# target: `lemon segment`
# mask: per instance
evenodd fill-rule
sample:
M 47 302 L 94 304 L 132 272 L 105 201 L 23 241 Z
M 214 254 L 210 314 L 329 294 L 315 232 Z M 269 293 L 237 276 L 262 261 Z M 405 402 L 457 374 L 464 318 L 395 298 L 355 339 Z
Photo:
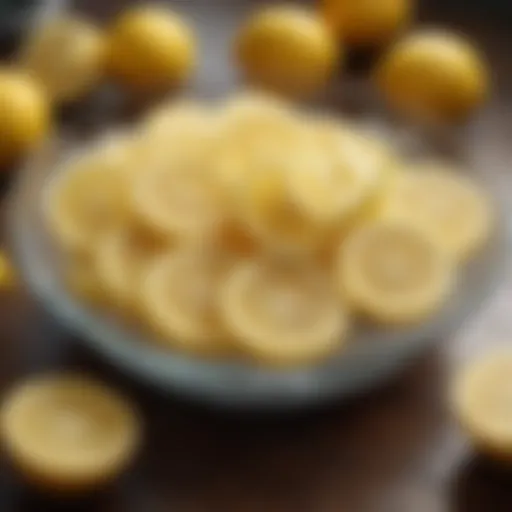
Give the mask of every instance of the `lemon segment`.
M 512 461 L 512 392 L 510 384 L 510 376 L 512 372 L 512 351 L 502 350 L 482 357 L 471 363 L 458 374 L 454 382 L 451 396 L 453 409 L 462 427 L 479 450 L 495 458 L 506 461 Z
M 252 83 L 270 90 L 295 96 L 310 95 L 326 84 L 333 74 L 340 54 L 338 44 L 333 35 L 318 16 L 307 10 L 291 6 L 279 5 L 265 8 L 255 13 L 240 30 L 236 42 L 236 54 L 237 60 L 246 78 Z
M 150 92 L 164 90 L 181 84 L 187 80 L 195 67 L 196 53 L 196 44 L 192 31 L 185 20 L 170 10 L 163 7 L 149 6 L 139 6 L 121 13 L 109 30 L 107 48 L 107 69 L 112 76 L 129 89 L 140 92 Z
M 359 227 L 344 240 L 339 252 L 338 259 L 337 279 L 342 296 L 358 311 L 373 320 L 387 324 L 408 324 L 421 321 L 438 310 L 446 301 L 454 285 L 454 271 L 443 251 L 422 232 L 407 224 L 391 222 L 376 221 Z
M 93 490 L 117 476 L 132 460 L 140 441 L 140 425 L 138 416 L 131 404 L 112 390 L 102 384 L 85 377 L 70 374 L 35 378 L 16 387 L 9 393 L 1 409 L 0 431 L 4 447 L 18 469 L 29 482 L 47 491 L 59 493 L 79 493 Z
M 42 84 L 50 98 L 57 102 L 64 102 L 76 100 L 88 93 L 98 84 L 103 74 L 105 50 L 105 44 L 103 35 L 100 30 L 90 23 L 77 17 L 66 16 L 43 23 L 32 31 L 23 49 L 20 57 L 21 65 Z
M 481 186 L 448 165 L 436 162 L 426 162 L 412 167 L 398 178 L 390 189 L 383 206 L 382 214 L 388 218 L 401 219 L 423 229 L 456 260 L 466 260 L 483 246 L 489 236 L 493 226 L 494 215 L 489 199 L 482 190 Z
M 344 344 L 348 328 L 348 318 L 321 275 L 311 268 L 303 267 L 292 269 L 273 265 L 264 260 L 254 260 L 234 266 L 221 290 L 220 308 L 222 317 L 234 340 L 245 353 L 256 361 L 276 365 L 299 365 L 313 363 L 330 355 Z
M 193 248 L 180 251 L 163 257 L 147 268 L 147 272 L 142 284 L 140 299 L 146 320 L 164 345 L 198 355 L 215 355 L 225 353 L 227 345 L 225 333 L 218 322 L 216 295 L 219 281 L 223 278 L 224 263 L 215 257 L 211 258 Z

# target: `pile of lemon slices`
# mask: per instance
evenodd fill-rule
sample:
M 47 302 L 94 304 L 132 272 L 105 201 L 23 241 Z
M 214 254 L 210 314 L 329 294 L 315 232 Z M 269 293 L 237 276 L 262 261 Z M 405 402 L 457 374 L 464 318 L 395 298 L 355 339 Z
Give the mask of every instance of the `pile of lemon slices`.
M 437 162 L 407 163 L 394 148 L 345 121 L 300 112 L 280 101 L 252 93 L 244 93 L 221 104 L 203 104 L 191 101 L 162 105 L 130 131 L 105 140 L 61 168 L 48 185 L 44 203 L 48 223 L 65 256 L 65 273 L 72 289 L 81 296 L 151 331 L 163 345 L 206 357 L 244 356 L 268 365 L 304 365 L 325 358 L 348 345 L 359 318 L 385 325 L 401 326 L 423 321 L 437 312 L 453 291 L 459 268 L 484 245 L 494 222 L 489 200 L 477 184 L 448 164 Z

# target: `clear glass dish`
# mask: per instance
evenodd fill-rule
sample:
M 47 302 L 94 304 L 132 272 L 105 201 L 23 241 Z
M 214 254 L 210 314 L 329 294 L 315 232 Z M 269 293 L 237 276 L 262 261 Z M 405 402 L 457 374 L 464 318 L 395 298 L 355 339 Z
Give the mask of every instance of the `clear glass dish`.
M 43 189 L 48 180 L 70 156 L 69 143 L 55 139 L 46 145 L 20 174 L 12 196 L 9 221 L 13 249 L 28 287 L 44 306 L 62 325 L 80 335 L 84 342 L 119 367 L 163 389 L 218 405 L 241 408 L 291 408 L 302 407 L 333 398 L 347 396 L 376 385 L 397 372 L 437 340 L 445 339 L 482 305 L 502 277 L 510 246 L 510 229 L 506 198 L 503 193 L 507 188 L 500 173 L 488 167 L 469 169 L 495 199 L 497 211 L 497 226 L 485 249 L 462 273 L 460 284 L 453 298 L 438 315 L 422 325 L 407 330 L 362 329 L 356 335 L 350 346 L 337 356 L 317 366 L 295 370 L 281 371 L 254 367 L 245 362 L 207 361 L 160 349 L 141 334 L 90 308 L 67 292 L 59 273 L 59 258 L 44 224 L 42 209 Z M 428 150 L 428 144 L 410 127 L 404 131 L 406 144 Z M 373 125 L 383 129 L 380 121 Z M 395 128 L 388 133 L 397 134 Z

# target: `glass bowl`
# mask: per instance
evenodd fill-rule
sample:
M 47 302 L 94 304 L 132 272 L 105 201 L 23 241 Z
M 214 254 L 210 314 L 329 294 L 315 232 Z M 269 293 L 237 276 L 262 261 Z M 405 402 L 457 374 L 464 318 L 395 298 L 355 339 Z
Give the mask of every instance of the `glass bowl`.
M 238 408 L 271 408 L 278 409 L 303 407 L 338 397 L 345 397 L 377 385 L 393 375 L 417 357 L 437 340 L 445 339 L 481 306 L 503 275 L 504 265 L 509 254 L 510 240 L 506 199 L 503 195 L 504 187 L 500 173 L 488 167 L 469 169 L 494 198 L 497 211 L 497 225 L 486 247 L 462 273 L 460 284 L 453 297 L 440 313 L 423 325 L 403 330 L 365 329 L 358 331 L 349 348 L 324 363 L 311 367 L 292 370 L 275 370 L 256 367 L 244 362 L 208 361 L 161 349 L 147 340 L 144 335 L 90 308 L 68 293 L 59 273 L 59 258 L 46 229 L 42 213 L 43 188 L 49 179 L 73 153 L 68 142 L 56 139 L 47 144 L 20 173 L 13 191 L 9 220 L 12 245 L 22 275 L 32 293 L 61 324 L 78 334 L 85 343 L 111 362 L 132 374 L 165 390 L 213 404 Z M 410 145 L 412 129 L 404 132 Z

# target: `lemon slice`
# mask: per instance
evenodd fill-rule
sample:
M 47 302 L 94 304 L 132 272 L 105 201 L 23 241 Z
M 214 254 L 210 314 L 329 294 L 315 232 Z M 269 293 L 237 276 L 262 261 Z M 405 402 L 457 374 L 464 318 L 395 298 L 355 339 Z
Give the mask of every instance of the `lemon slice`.
M 314 219 L 308 218 L 301 210 L 291 196 L 289 188 L 290 178 L 302 164 L 286 152 L 260 153 L 248 164 L 253 167 L 245 174 L 245 179 L 237 184 L 235 196 L 237 200 L 235 208 L 236 213 L 254 238 L 258 239 L 268 250 L 279 252 L 297 252 L 310 251 L 318 245 L 324 236 L 323 226 Z
M 428 162 L 415 166 L 408 173 L 403 173 L 390 190 L 385 205 L 384 213 L 387 217 L 404 219 L 424 229 L 457 260 L 463 260 L 475 252 L 485 243 L 492 227 L 492 210 L 489 199 L 476 183 L 443 163 Z
M 452 392 L 452 399 L 454 411 L 461 425 L 478 448 L 495 458 L 510 461 L 512 460 L 512 390 L 510 377 L 512 373 L 512 350 L 502 350 L 485 356 L 468 365 L 455 379 Z
M 420 321 L 432 314 L 443 305 L 452 289 L 454 274 L 446 256 L 434 242 L 422 232 L 407 224 L 376 221 L 358 228 L 344 240 L 340 250 L 338 262 L 338 282 L 342 293 L 353 307 L 377 322 L 395 324 L 406 324 Z
M 226 351 L 225 334 L 219 323 L 216 312 L 216 295 L 219 281 L 223 276 L 224 269 L 223 264 L 218 258 L 208 256 L 198 250 L 186 249 L 161 258 L 149 267 L 142 285 L 140 298 L 147 322 L 158 335 L 163 343 L 171 347 L 198 355 L 215 355 Z
M 149 167 L 143 173 L 139 174 L 131 181 L 129 197 L 130 205 L 134 215 L 146 226 L 154 232 L 165 237 L 192 238 L 196 239 L 208 235 L 218 229 L 222 221 L 222 209 L 220 195 L 207 174 L 201 170 L 192 169 L 180 162 L 173 166 L 155 165 Z
M 113 143 L 97 148 L 90 154 L 79 158 L 69 163 L 49 184 L 44 206 L 49 226 L 65 248 L 80 251 L 90 251 L 101 234 L 116 225 L 125 214 L 126 206 L 126 157 L 125 148 Z
M 14 463 L 29 481 L 46 490 L 57 492 L 81 492 L 94 489 L 100 484 L 105 483 L 119 474 L 132 459 L 140 440 L 140 426 L 138 416 L 129 402 L 102 384 L 78 375 L 40 377 L 22 384 L 10 392 L 2 407 L 0 424 L 3 443 Z
M 104 287 L 99 278 L 94 258 L 94 250 L 93 254 L 77 255 L 65 261 L 64 277 L 69 290 L 79 298 L 85 300 L 90 303 L 103 306 L 106 302 Z
M 46 22 L 33 30 L 21 56 L 21 64 L 34 76 L 40 81 L 47 91 L 49 96 L 57 101 L 67 101 L 77 99 L 90 91 L 100 80 L 103 70 L 105 47 L 103 36 L 98 28 L 86 21 L 75 17 L 68 16 Z
M 348 325 L 347 317 L 322 276 L 313 268 L 309 266 L 294 268 L 275 265 L 266 261 L 254 260 L 236 265 L 222 287 L 220 303 L 221 314 L 228 329 L 238 344 L 248 355 L 261 362 L 280 365 L 298 365 L 311 363 L 328 356 L 343 345 L 346 337 Z
M 308 153 L 305 147 L 297 149 L 299 164 L 295 172 L 289 174 L 289 186 L 292 194 L 298 204 L 308 215 L 321 222 L 338 223 L 352 216 L 370 197 L 376 189 L 383 170 L 383 162 L 365 141 L 364 137 L 334 122 L 313 128 L 311 136 L 314 144 Z
M 211 132 L 212 123 L 214 119 L 215 110 L 200 102 L 189 100 L 177 101 L 166 102 L 156 108 L 143 120 L 142 127 L 142 132 L 150 136 L 166 138 L 169 143 L 176 137 L 180 137 L 184 139 L 196 138 L 203 133 Z
M 111 231 L 98 240 L 94 261 L 97 279 L 105 295 L 115 307 L 122 309 L 127 307 L 133 312 L 131 307 L 139 290 L 141 280 L 144 276 L 144 272 L 151 261 L 166 250 L 162 243 L 146 232 L 128 227 L 122 227 Z

